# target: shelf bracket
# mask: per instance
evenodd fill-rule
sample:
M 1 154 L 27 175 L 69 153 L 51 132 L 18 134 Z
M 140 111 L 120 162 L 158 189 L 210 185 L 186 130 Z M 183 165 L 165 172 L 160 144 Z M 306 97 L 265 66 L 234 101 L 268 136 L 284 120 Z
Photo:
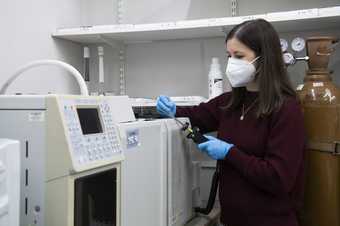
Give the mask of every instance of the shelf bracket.
M 223 26 L 221 28 L 221 32 L 226 36 L 228 34 L 229 30 L 228 31 L 227 27 Z
M 120 95 L 126 95 L 126 88 L 125 71 L 125 46 L 124 44 L 120 46 L 119 53 L 119 63 L 120 67 L 119 69 L 120 83 L 119 85 Z
M 123 12 L 124 14 L 123 0 L 117 0 L 117 24 L 122 24 L 123 22 Z
M 233 17 L 238 16 L 238 1 L 236 0 L 230 0 L 230 4 L 231 16 Z

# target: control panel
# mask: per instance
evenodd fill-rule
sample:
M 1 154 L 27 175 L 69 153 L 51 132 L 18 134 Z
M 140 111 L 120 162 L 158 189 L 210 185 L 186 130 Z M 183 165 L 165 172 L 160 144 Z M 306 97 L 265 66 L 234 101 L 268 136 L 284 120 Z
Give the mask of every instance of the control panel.
M 64 99 L 59 102 L 60 107 L 63 111 L 65 128 L 70 145 L 73 162 L 78 165 L 84 165 L 103 160 L 109 160 L 115 156 L 122 153 L 122 148 L 118 134 L 117 127 L 115 124 L 108 100 L 102 99 L 93 99 L 91 98 L 87 99 Z

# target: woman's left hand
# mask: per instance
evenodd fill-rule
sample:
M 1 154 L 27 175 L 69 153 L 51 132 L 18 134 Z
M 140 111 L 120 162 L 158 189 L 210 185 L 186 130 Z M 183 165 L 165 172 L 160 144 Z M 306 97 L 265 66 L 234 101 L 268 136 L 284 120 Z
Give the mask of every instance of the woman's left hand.
M 205 142 L 198 145 L 198 148 L 202 151 L 206 152 L 210 157 L 216 160 L 220 160 L 225 158 L 229 151 L 234 145 L 221 140 L 211 136 L 204 136 L 208 138 L 208 141 Z

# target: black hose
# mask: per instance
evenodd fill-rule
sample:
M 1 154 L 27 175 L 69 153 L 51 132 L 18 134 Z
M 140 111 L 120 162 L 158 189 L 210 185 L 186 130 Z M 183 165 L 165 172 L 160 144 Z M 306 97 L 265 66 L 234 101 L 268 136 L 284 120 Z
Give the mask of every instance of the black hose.
M 219 175 L 220 177 L 219 169 L 219 165 L 217 161 L 217 164 L 216 169 L 213 175 L 210 191 L 209 196 L 208 202 L 206 207 L 205 208 L 197 207 L 195 209 L 196 212 L 199 213 L 206 215 L 208 215 L 211 211 L 213 209 L 216 197 L 219 181 Z

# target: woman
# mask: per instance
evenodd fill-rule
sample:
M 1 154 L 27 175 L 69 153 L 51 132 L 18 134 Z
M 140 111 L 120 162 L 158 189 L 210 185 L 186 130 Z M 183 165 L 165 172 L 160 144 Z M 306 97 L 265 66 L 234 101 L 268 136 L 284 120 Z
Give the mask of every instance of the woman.
M 167 96 L 159 96 L 156 109 L 162 114 L 171 117 L 189 117 L 193 126 L 199 127 L 202 132 L 218 131 L 217 138 L 209 137 L 207 142 L 198 145 L 199 149 L 206 153 L 212 158 L 218 161 L 220 170 L 219 196 L 221 207 L 221 221 L 224 225 L 233 226 L 297 226 L 297 211 L 301 206 L 303 190 L 304 150 L 305 138 L 302 113 L 295 92 L 290 83 L 283 61 L 279 38 L 277 33 L 269 22 L 261 19 L 244 22 L 236 26 L 231 30 L 226 39 L 226 48 L 229 59 L 226 70 L 226 75 L 232 86 L 232 92 L 223 94 L 207 102 L 195 107 L 177 107 Z

